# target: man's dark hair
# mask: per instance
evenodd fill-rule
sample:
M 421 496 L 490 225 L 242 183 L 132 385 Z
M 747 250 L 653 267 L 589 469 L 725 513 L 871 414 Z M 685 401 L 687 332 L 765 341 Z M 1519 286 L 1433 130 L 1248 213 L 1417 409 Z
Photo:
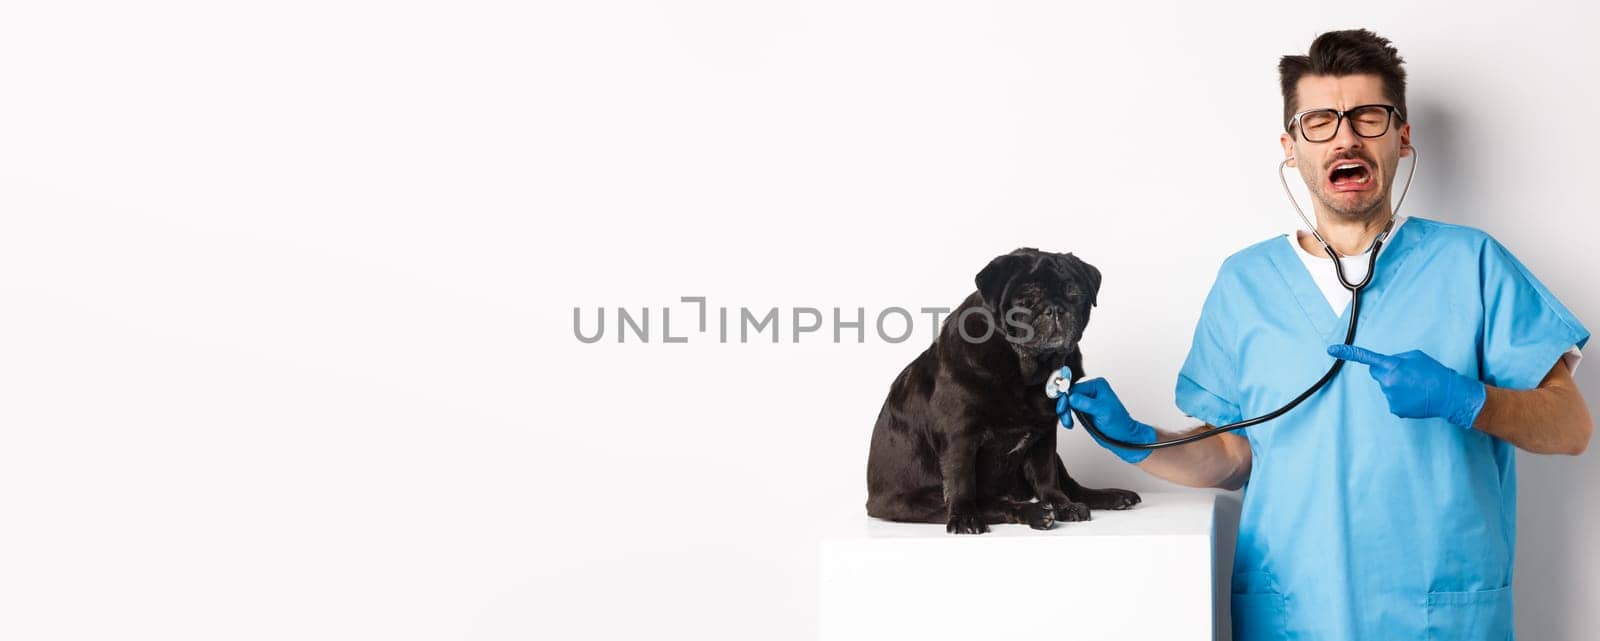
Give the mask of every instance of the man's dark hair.
M 1299 81 L 1305 75 L 1343 76 L 1361 74 L 1372 74 L 1381 77 L 1385 98 L 1392 102 L 1403 119 L 1408 115 L 1405 103 L 1405 72 L 1401 65 L 1405 62 L 1388 40 L 1364 29 L 1325 32 L 1318 36 L 1310 46 L 1309 55 L 1284 55 L 1278 64 L 1284 105 L 1284 127 L 1287 132 L 1290 121 L 1299 108 L 1296 89 Z

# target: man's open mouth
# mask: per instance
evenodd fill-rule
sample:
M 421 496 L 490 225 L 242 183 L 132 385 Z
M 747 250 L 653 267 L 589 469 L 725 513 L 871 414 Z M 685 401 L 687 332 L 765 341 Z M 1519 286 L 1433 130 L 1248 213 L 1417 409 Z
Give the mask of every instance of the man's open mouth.
M 1338 161 L 1333 165 L 1328 177 L 1331 189 L 1335 191 L 1358 191 L 1370 188 L 1372 181 L 1372 172 L 1366 163 L 1359 161 Z

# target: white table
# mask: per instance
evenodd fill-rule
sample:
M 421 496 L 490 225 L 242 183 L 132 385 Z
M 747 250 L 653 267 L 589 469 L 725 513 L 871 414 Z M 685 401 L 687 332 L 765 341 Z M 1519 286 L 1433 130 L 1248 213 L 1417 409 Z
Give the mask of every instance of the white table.
M 821 640 L 975 640 L 1041 636 L 1053 639 L 1213 639 L 1217 618 L 1217 595 L 1227 590 L 1226 576 L 1215 569 L 1214 525 L 1218 497 L 1208 493 L 1142 493 L 1143 503 L 1127 511 L 1095 510 L 1089 522 L 1059 523 L 1050 531 L 1033 530 L 1024 525 L 992 525 L 989 534 L 957 536 L 945 533 L 943 524 L 905 524 L 872 519 L 863 512 L 831 523 L 820 544 L 820 636 Z

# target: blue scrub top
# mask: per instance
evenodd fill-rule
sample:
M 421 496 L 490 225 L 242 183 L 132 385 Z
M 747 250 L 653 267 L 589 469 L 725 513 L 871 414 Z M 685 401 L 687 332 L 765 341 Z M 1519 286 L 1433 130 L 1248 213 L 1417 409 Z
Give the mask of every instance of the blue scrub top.
M 1244 497 L 1231 586 L 1235 640 L 1274 639 L 1433 639 L 1501 641 L 1512 638 L 1512 573 L 1515 533 L 1515 462 L 1513 445 L 1483 432 L 1459 428 L 1441 419 L 1406 419 L 1395 416 L 1364 364 L 1348 363 L 1326 387 L 1281 418 L 1238 431 L 1248 439 L 1253 459 Z M 1456 371 L 1497 387 L 1522 390 L 1536 387 L 1566 349 L 1585 344 L 1590 333 L 1505 247 L 1479 229 L 1413 217 L 1389 239 L 1363 297 L 1355 344 L 1386 354 L 1419 349 Z M 1176 386 L 1176 404 L 1187 414 L 1215 426 L 1274 411 L 1315 382 L 1333 362 L 1325 347 L 1343 341 L 1350 310 L 1336 317 L 1289 243 L 1280 235 L 1241 250 L 1224 261 L 1205 303 Z

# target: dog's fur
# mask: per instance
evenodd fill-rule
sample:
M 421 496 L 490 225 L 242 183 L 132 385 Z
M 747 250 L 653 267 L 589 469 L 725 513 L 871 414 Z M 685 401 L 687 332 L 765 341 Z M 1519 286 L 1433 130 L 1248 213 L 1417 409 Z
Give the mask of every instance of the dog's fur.
M 1042 387 L 1052 372 L 1070 364 L 1076 381 L 1084 372 L 1078 345 L 1100 286 L 1100 271 L 1072 255 L 1022 248 L 992 260 L 976 277 L 977 289 L 944 321 L 938 339 L 895 378 L 875 425 L 867 468 L 869 516 L 890 520 L 947 524 L 950 533 L 983 533 L 993 523 L 1026 523 L 1037 530 L 1053 527 L 1055 521 L 1087 521 L 1091 509 L 1127 509 L 1141 501 L 1137 494 L 1127 490 L 1086 488 L 1071 479 L 1055 449 L 1059 420 Z M 982 313 L 964 311 L 983 306 L 995 323 L 992 333 Z M 966 337 L 959 331 L 965 321 Z

